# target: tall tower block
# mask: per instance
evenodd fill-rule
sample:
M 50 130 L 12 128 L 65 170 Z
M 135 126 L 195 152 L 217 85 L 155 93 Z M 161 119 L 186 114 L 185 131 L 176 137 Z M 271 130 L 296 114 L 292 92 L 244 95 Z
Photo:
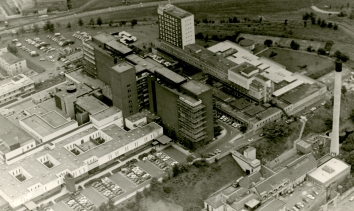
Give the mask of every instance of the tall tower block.
M 340 110 L 341 92 L 342 66 L 342 62 L 338 60 L 336 61 L 335 70 L 335 74 L 334 95 L 333 119 L 332 135 L 331 140 L 330 152 L 332 156 L 335 156 L 339 154 L 339 130 Z

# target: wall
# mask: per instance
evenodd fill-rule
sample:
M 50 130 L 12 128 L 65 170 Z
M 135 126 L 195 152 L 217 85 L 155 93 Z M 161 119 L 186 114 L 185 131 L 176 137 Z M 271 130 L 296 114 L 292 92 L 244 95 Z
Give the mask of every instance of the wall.
M 175 131 L 173 132 L 178 136 L 179 125 L 178 118 L 178 108 L 177 103 L 178 95 L 170 91 L 170 90 L 155 82 L 156 107 L 157 111 L 157 115 L 161 118 L 163 125 L 167 130 L 165 133 L 172 138 L 176 138 L 171 135 L 171 131 Z
M 146 125 L 147 121 L 147 118 L 145 117 L 142 118 L 137 120 L 133 122 L 128 119 L 125 119 L 125 124 L 127 128 L 132 129 L 136 128 L 138 124 L 145 123 Z M 135 124 L 136 126 L 134 126 Z
M 36 144 L 34 140 L 33 140 L 31 141 L 30 141 L 26 144 L 17 149 L 16 149 L 5 154 L 5 159 L 7 160 L 12 158 L 23 153 L 24 153 L 29 150 L 36 147 Z
M 189 44 L 193 44 L 195 43 L 194 20 L 194 15 L 192 15 L 185 18 L 181 19 L 181 26 L 182 46 L 184 49 L 184 46 Z

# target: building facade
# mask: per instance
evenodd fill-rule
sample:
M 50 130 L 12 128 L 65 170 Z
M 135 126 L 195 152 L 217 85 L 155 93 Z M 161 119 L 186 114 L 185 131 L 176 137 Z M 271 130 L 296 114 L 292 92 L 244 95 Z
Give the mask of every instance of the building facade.
M 195 43 L 194 20 L 194 15 L 182 9 L 170 4 L 166 4 L 168 5 L 158 7 L 158 11 L 159 33 L 159 38 L 165 41 L 170 43 L 175 46 L 182 48 L 187 45 Z
M 34 87 L 34 81 L 26 76 L 22 74 L 18 74 L 20 75 L 15 76 L 10 79 L 7 79 L 0 82 L 0 104 L 2 104 L 15 99 L 20 96 L 27 93 L 33 92 L 35 88 Z
M 0 67 L 4 69 L 7 73 L 10 76 L 14 76 L 18 74 L 22 73 L 28 70 L 26 61 L 25 59 L 21 59 L 11 53 L 7 52 L 3 52 L 5 53 L 0 54 Z

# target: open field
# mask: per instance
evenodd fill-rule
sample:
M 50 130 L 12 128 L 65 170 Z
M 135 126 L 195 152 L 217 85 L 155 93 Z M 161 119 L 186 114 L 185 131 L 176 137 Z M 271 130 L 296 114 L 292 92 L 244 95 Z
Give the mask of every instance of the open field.
M 84 10 L 87 11 L 93 10 L 106 8 L 111 7 L 127 5 L 121 0 L 95 0 L 94 3 L 90 4 L 90 6 Z M 134 4 L 138 4 L 148 2 L 165 1 L 163 0 L 126 0 L 130 3 L 128 5 Z M 85 0 L 84 1 L 88 1 L 86 0 Z M 80 6 L 79 4 L 78 7 Z M 83 2 L 85 3 L 87 2 Z
M 347 8 L 348 4 L 349 4 L 350 7 L 353 7 L 354 5 L 354 1 L 352 0 L 334 0 L 336 1 L 330 0 L 312 0 L 313 4 L 319 8 L 330 11 L 339 11 L 343 5 L 343 8 Z
M 334 64 L 332 60 L 321 57 L 317 55 L 304 52 L 304 53 L 291 50 L 275 48 L 271 48 L 259 54 L 258 56 L 262 56 L 270 58 L 279 63 L 286 66 L 287 70 L 294 72 L 298 72 L 308 76 L 314 79 L 316 79 L 329 72 L 334 70 Z M 278 54 L 274 57 L 270 57 L 271 52 Z

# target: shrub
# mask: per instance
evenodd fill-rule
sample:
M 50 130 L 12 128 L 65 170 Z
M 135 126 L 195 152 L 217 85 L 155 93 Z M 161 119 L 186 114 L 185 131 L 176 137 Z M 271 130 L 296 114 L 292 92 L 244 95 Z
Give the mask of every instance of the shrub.
M 277 53 L 272 51 L 269 56 L 271 58 L 276 56 L 277 54 Z
M 326 55 L 326 50 L 322 48 L 319 48 L 317 51 L 318 54 L 321 55 Z
M 198 168 L 203 167 L 209 167 L 209 163 L 208 163 L 204 160 L 197 160 L 199 161 L 195 161 L 193 164 L 194 166 Z
M 163 187 L 163 189 L 164 193 L 169 194 L 171 193 L 171 188 L 167 186 L 165 187 Z
M 150 153 L 153 154 L 157 152 L 157 150 L 155 149 L 151 149 Z
M 187 161 L 188 162 L 192 162 L 194 160 L 194 156 L 190 155 L 189 156 L 188 155 L 186 159 Z

